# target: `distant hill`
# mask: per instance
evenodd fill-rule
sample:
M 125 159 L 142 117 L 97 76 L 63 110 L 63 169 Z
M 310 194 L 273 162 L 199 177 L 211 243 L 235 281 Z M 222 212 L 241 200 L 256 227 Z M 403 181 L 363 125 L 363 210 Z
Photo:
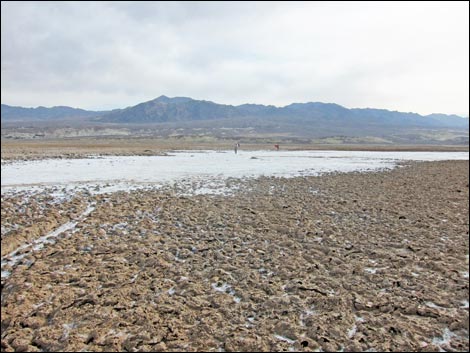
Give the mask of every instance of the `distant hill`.
M 42 106 L 35 108 L 27 108 L 15 106 L 10 106 L 5 104 L 1 104 L 1 122 L 18 121 L 32 121 L 55 120 L 61 120 L 82 118 L 83 119 L 97 116 L 108 112 L 101 112 L 82 110 L 84 109 L 73 108 L 66 106 L 57 106 L 49 108 L 43 107 Z

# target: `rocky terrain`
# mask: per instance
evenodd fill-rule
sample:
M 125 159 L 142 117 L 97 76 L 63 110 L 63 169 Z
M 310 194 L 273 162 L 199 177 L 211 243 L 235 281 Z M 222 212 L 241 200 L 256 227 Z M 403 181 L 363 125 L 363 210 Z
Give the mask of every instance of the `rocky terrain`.
M 469 216 L 468 161 L 411 163 L 388 172 L 335 174 L 290 179 L 265 177 L 254 180 L 229 180 L 227 187 L 238 186 L 238 191 L 229 196 L 215 195 L 189 195 L 173 188 L 99 194 L 80 192 L 65 197 L 46 192 L 2 194 L 1 211 L 2 220 L 1 351 L 340 351 L 469 351 L 469 345 Z

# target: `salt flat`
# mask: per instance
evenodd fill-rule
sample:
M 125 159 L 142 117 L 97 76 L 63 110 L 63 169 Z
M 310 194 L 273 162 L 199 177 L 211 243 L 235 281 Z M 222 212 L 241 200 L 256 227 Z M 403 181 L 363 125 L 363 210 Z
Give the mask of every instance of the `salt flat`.
M 123 156 L 95 157 L 79 159 L 51 159 L 15 162 L 1 166 L 1 181 L 2 193 L 12 188 L 39 185 L 65 185 L 82 184 L 125 183 L 127 188 L 131 184 L 161 184 L 192 179 L 200 180 L 202 184 L 212 181 L 216 178 L 223 179 L 231 177 L 235 178 L 269 176 L 285 177 L 310 176 L 333 172 L 371 171 L 393 168 L 401 161 L 467 160 L 470 155 L 466 152 L 381 152 L 359 151 L 239 151 L 238 155 L 232 151 L 176 151 L 167 156 Z

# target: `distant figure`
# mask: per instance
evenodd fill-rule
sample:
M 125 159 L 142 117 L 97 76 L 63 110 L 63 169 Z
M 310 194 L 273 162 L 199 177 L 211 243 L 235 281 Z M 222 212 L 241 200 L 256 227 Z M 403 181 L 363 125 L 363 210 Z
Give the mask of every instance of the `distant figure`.
M 279 151 L 279 144 L 275 144 L 274 146 L 277 151 Z
M 236 155 L 238 150 L 238 149 L 240 146 L 239 142 L 238 144 L 237 142 L 234 147 L 234 151 Z

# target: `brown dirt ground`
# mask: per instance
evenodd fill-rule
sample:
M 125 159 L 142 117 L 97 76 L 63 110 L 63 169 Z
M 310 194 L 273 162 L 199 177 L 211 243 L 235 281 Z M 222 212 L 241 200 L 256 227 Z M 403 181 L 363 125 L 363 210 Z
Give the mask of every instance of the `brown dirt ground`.
M 262 178 L 242 182 L 241 191 L 232 196 L 179 196 L 170 190 L 122 192 L 95 196 L 81 194 L 64 205 L 52 204 L 47 197 L 29 200 L 24 213 L 14 211 L 27 201 L 2 196 L 2 228 L 6 216 L 9 223 L 21 225 L 2 241 L 2 248 L 15 240 L 14 234 L 33 237 L 38 236 L 30 227 L 44 227 L 38 234 L 66 220 L 78 219 L 74 232 L 64 232 L 55 244 L 49 244 L 41 251 L 29 252 L 2 283 L 1 316 L 1 351 L 281 351 L 285 350 L 306 351 L 367 351 L 469 351 L 469 308 L 468 250 L 469 212 L 469 161 L 417 162 L 388 172 L 334 174 L 317 177 L 295 178 Z M 80 220 L 79 215 L 88 204 L 95 204 L 95 210 Z M 35 212 L 26 216 L 27 208 Z

